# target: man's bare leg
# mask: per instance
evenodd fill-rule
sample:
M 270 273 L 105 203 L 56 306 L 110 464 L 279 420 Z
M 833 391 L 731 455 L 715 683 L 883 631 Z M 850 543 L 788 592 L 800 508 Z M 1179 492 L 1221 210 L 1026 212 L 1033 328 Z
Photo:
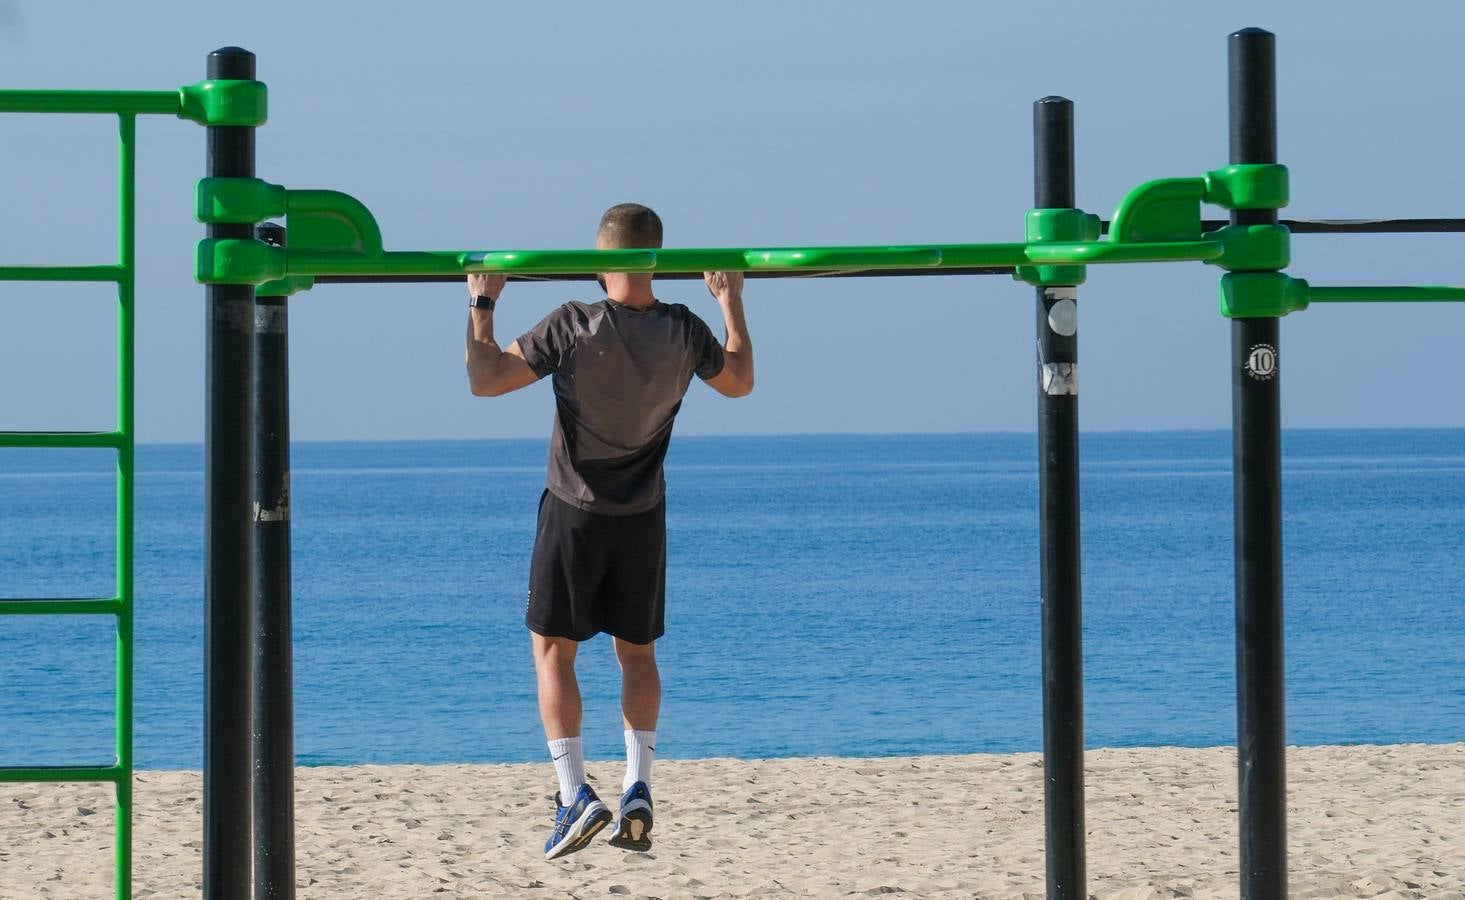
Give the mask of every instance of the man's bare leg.
M 582 703 L 574 666 L 579 643 L 566 638 L 548 637 L 531 632 L 537 680 L 539 708 L 546 737 L 550 741 L 577 736 L 581 735 Z
M 614 637 L 614 645 L 622 676 L 621 700 L 624 723 L 626 730 L 655 731 L 661 702 L 661 685 L 654 650 L 654 643 L 636 644 Z
M 636 644 L 616 638 L 614 644 L 622 675 L 621 696 L 627 754 L 627 765 L 619 820 L 610 843 L 623 849 L 645 852 L 651 848 L 652 809 L 649 785 L 661 696 L 661 686 L 654 650 L 654 643 Z
M 587 846 L 592 838 L 612 820 L 612 814 L 588 786 L 581 735 L 582 703 L 574 668 L 578 644 L 570 639 L 547 637 L 531 632 L 541 716 L 560 789 L 554 829 L 545 847 L 546 859 L 556 859 Z
M 582 703 L 574 666 L 578 645 L 575 641 L 563 638 L 548 637 L 531 632 L 532 636 L 541 717 L 554 767 L 559 781 L 562 805 L 571 805 L 582 784 L 586 783 L 583 746 L 581 738 Z

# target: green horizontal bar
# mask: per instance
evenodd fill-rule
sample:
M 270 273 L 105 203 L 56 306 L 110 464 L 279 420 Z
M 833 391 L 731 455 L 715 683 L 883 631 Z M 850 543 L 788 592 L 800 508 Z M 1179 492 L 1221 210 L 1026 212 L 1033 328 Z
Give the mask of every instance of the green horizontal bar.
M 590 273 L 624 271 L 646 271 L 656 268 L 658 251 L 650 250 L 551 250 L 547 251 L 502 251 L 479 253 L 468 253 L 460 255 L 460 270 L 473 271 L 499 271 L 523 274 L 569 274 L 567 267 L 574 273 Z M 740 261 L 729 256 L 729 262 Z
M 1308 298 L 1310 302 L 1369 302 L 1374 301 L 1419 302 L 1436 302 L 1465 301 L 1465 288 L 1442 286 L 1325 286 L 1309 285 Z
M 19 448 L 120 448 L 126 443 L 126 435 L 120 432 L 37 432 L 0 432 L 0 447 Z
M 124 604 L 118 597 L 110 598 L 46 598 L 36 599 L 0 598 L 0 615 L 56 615 L 67 614 L 82 615 L 121 614 L 125 608 Z
M 821 248 L 749 250 L 744 253 L 744 261 L 752 269 L 808 269 L 923 268 L 939 267 L 944 259 L 941 251 L 934 247 L 825 247 Z
M 1030 244 L 1025 248 L 1028 260 L 1036 264 L 1086 264 L 1203 261 L 1221 258 L 1224 251 L 1223 245 L 1216 241 L 1158 242 L 1130 242 L 1098 241 L 1091 242 Z
M 127 770 L 115 765 L 100 767 L 0 767 L 0 783 L 47 783 L 70 782 L 79 783 L 102 782 L 118 783 L 129 776 Z
M 126 273 L 122 267 L 114 265 L 99 265 L 95 266 L 0 266 L 0 281 L 65 282 L 120 282 Z
M 149 114 L 178 115 L 181 109 L 180 91 L 75 91 L 53 90 L 0 90 L 0 112 L 37 113 Z
M 458 251 L 431 252 L 395 251 L 375 255 L 329 252 L 288 252 L 286 256 L 286 269 L 282 277 L 332 275 L 461 275 L 468 271 L 487 271 L 483 269 L 465 269 L 461 260 L 466 255 Z
M 850 246 L 759 248 L 666 248 L 654 250 L 542 250 L 471 252 L 461 254 L 459 272 L 501 271 L 517 274 L 589 274 L 612 271 L 653 272 L 676 274 L 722 271 L 904 269 L 1002 267 L 1027 263 L 1023 243 L 961 244 L 918 246 Z M 392 270 L 363 273 L 320 273 L 303 271 L 299 274 L 384 274 L 425 275 L 437 272 Z M 298 269 L 293 253 L 288 268 L 293 275 Z M 386 253 L 383 262 L 399 255 Z
M 966 268 L 979 268 L 983 267 L 1000 268 L 1024 265 L 1029 261 L 1025 251 L 1028 245 L 1018 242 L 987 244 L 956 244 L 934 245 L 942 254 L 941 267 Z

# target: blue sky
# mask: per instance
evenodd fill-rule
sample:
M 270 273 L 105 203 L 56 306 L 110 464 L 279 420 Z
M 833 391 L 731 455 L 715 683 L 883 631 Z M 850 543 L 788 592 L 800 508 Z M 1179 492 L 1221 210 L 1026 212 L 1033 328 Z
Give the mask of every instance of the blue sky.
M 874 3 L 246 3 L 88 3 L 0 0 L 0 85 L 10 88 L 169 88 L 201 79 L 207 51 L 232 42 L 255 51 L 271 93 L 270 123 L 258 133 L 260 176 L 291 187 L 344 189 L 369 205 L 392 249 L 589 246 L 600 210 L 624 199 L 652 204 L 666 219 L 669 246 L 1014 241 L 1031 201 L 1031 102 L 1053 92 L 1076 100 L 1079 205 L 1106 215 L 1129 187 L 1155 177 L 1193 175 L 1226 163 L 1226 33 L 1253 24 L 1278 32 L 1281 159 L 1293 169 L 1291 216 L 1465 216 L 1465 90 L 1457 44 L 1465 9 L 1456 3 Z M 753 282 L 746 294 L 760 381 L 751 399 L 730 402 L 694 385 L 678 431 L 697 434 L 1031 430 L 1036 418 L 1032 289 L 1000 277 Z M 326 287 L 292 302 L 293 431 L 298 440 L 546 435 L 553 406 L 547 383 L 498 401 L 470 398 L 462 368 L 463 291 L 455 286 Z M 1186 264 L 1092 269 L 1080 296 L 1081 419 L 1085 429 L 1225 428 L 1230 424 L 1229 327 L 1216 311 L 1216 269 Z M 1465 426 L 1465 375 L 1456 361 L 1465 327 L 1465 306 L 1320 306 L 1283 321 L 1284 423 L 1296 427 Z M 144 442 L 202 439 L 203 290 L 192 282 L 192 186 L 203 170 L 203 130 L 186 122 L 147 118 L 140 125 L 139 433 Z M 113 126 L 107 118 L 0 116 L 0 262 L 104 262 L 112 258 L 115 208 Z M 103 286 L 0 284 L 0 427 L 84 427 L 111 424 L 115 356 L 111 292 Z M 1465 283 L 1465 243 L 1459 236 L 1296 237 L 1292 273 L 1319 283 Z M 510 286 L 498 325 L 505 343 L 584 286 Z M 715 320 L 716 305 L 697 284 L 667 283 L 658 293 Z

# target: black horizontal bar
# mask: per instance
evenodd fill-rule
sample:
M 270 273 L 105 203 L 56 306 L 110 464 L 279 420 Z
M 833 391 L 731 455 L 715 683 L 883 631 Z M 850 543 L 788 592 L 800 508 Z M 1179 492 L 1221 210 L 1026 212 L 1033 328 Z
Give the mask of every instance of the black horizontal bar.
M 1454 233 L 1465 232 L 1465 219 L 1451 218 L 1409 218 L 1405 219 L 1376 219 L 1302 220 L 1283 219 L 1279 222 L 1295 233 L 1332 233 L 1337 234 L 1360 233 Z
M 813 270 L 748 271 L 743 274 L 749 279 L 833 277 L 837 278 L 974 275 L 1013 275 L 1013 267 L 950 267 L 933 269 L 869 269 L 852 271 L 830 270 Z M 314 277 L 314 284 L 407 283 L 460 283 L 467 276 L 441 275 L 415 276 L 375 275 L 324 275 Z M 594 276 L 587 274 L 511 276 L 509 281 L 526 282 L 594 281 Z M 695 273 L 653 274 L 657 280 L 701 280 L 702 276 Z
M 1465 218 L 1406 218 L 1402 219 L 1280 219 L 1278 223 L 1299 234 L 1360 234 L 1383 233 L 1465 233 Z M 1202 220 L 1202 230 L 1209 232 L 1230 224 L 1227 219 Z M 1110 223 L 1104 220 L 1101 224 L 1103 234 L 1108 233 Z

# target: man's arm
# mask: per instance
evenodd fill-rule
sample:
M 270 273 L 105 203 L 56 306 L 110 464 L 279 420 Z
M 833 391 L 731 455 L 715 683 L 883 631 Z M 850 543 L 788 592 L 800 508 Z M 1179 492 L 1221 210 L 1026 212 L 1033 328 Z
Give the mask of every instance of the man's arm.
M 506 351 L 501 349 L 494 339 L 493 310 L 471 307 L 466 340 L 465 359 L 471 391 L 476 396 L 497 396 L 527 386 L 539 378 L 522 357 L 516 341 Z M 468 275 L 468 290 L 470 297 L 487 297 L 496 302 L 508 280 L 504 275 Z
M 722 308 L 726 333 L 724 348 L 724 366 L 721 372 L 706 381 L 711 388 L 728 397 L 743 397 L 751 393 L 754 386 L 754 368 L 752 344 L 747 330 L 742 298 L 744 278 L 742 272 L 706 272 L 703 277 L 709 289 Z

